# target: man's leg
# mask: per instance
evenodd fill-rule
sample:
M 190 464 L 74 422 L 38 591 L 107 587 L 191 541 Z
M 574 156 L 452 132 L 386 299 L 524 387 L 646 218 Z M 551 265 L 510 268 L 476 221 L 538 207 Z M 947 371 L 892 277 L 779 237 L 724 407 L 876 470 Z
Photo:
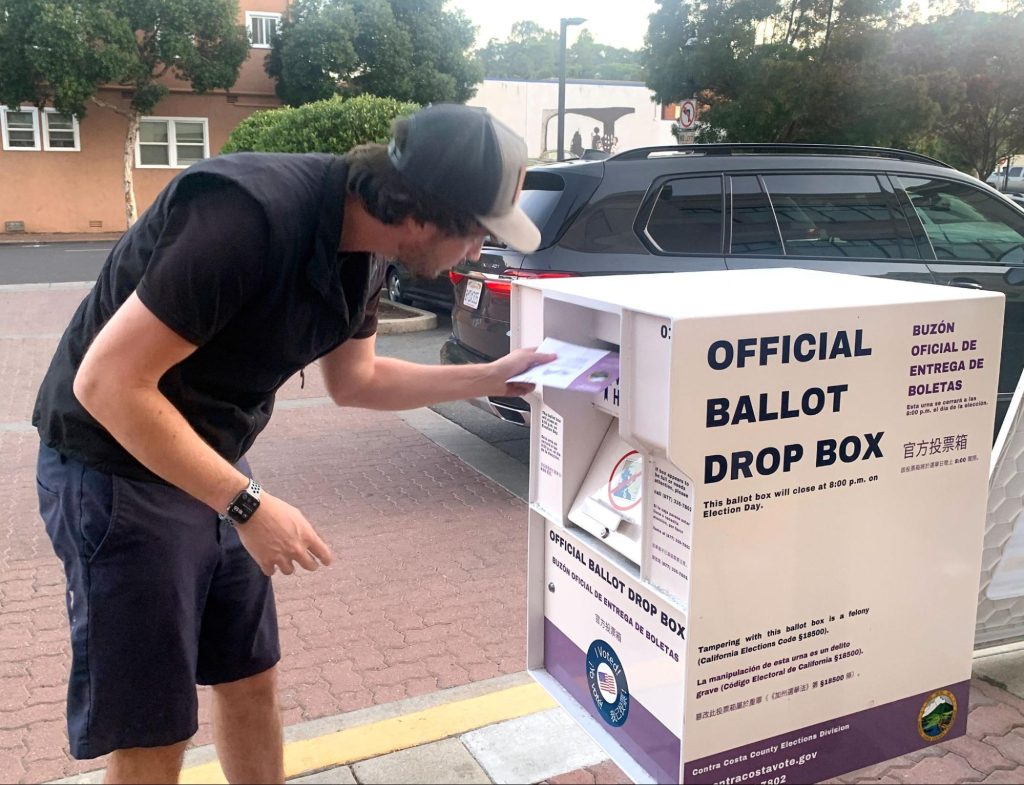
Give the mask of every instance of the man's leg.
M 111 754 L 105 776 L 104 782 L 112 785 L 122 783 L 150 783 L 157 784 L 178 782 L 184 753 L 188 743 L 184 741 L 170 746 L 147 748 L 136 748 L 116 750 Z
M 180 749 L 197 731 L 196 673 L 199 647 L 198 628 L 204 597 L 220 559 L 217 517 L 209 508 L 176 489 L 161 484 L 138 482 L 94 470 L 41 446 L 37 474 L 41 514 L 55 551 L 64 564 L 67 581 L 66 603 L 70 625 L 72 654 L 68 693 L 68 736 L 71 755 L 85 760 L 115 752 L 110 781 L 172 781 L 180 764 Z
M 230 783 L 284 783 L 282 726 L 277 694 L 277 666 L 254 676 L 213 686 L 213 718 L 214 738 L 222 769 Z

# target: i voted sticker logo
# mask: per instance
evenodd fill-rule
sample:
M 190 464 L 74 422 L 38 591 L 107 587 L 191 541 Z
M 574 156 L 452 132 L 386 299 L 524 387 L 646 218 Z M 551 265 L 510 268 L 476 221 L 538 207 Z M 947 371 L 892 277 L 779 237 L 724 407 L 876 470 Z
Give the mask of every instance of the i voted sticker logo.
M 606 722 L 615 728 L 625 723 L 628 717 L 630 700 L 626 676 L 619 657 L 609 644 L 602 640 L 595 640 L 589 648 L 586 661 L 587 679 L 592 698 L 598 711 Z

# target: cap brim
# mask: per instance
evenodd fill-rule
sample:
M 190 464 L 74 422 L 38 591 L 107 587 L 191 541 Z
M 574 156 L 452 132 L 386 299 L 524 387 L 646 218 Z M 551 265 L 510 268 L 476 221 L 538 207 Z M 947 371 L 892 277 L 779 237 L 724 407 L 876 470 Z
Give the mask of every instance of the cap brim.
M 540 231 L 523 210 L 517 205 L 508 213 L 501 216 L 491 216 L 477 217 L 478 222 L 492 234 L 516 250 L 522 253 L 531 253 L 537 250 L 541 241 Z

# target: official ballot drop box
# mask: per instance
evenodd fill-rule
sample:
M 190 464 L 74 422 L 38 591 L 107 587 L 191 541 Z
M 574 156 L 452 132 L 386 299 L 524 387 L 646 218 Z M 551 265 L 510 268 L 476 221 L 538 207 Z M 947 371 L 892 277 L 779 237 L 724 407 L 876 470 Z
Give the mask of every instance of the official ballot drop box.
M 538 387 L 531 403 L 528 665 L 532 673 L 635 781 L 801 783 L 819 781 L 965 733 L 1003 310 L 1002 294 L 811 271 L 777 269 L 582 278 L 522 283 L 513 294 L 512 345 L 530 347 L 546 337 L 619 352 L 619 382 L 598 395 Z

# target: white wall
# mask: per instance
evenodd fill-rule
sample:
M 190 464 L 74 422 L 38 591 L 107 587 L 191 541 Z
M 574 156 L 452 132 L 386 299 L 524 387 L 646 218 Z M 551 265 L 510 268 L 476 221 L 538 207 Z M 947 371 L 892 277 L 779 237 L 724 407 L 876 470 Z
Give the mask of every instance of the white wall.
M 567 81 L 564 149 L 568 152 L 574 132 L 580 130 L 584 148 L 589 148 L 594 127 L 603 125 L 593 118 L 568 112 L 574 108 L 632 107 L 635 111 L 616 120 L 614 133 L 619 139 L 615 152 L 651 145 L 669 145 L 677 143 L 670 131 L 671 121 L 662 121 L 660 106 L 652 101 L 653 92 L 641 83 L 625 82 Z M 545 150 L 554 151 L 557 146 L 557 116 L 549 120 L 546 139 L 542 138 L 544 111 L 557 112 L 558 84 L 556 80 L 535 82 L 519 81 L 486 80 L 479 85 L 477 95 L 467 104 L 486 108 L 527 140 L 529 157 L 539 158 Z

